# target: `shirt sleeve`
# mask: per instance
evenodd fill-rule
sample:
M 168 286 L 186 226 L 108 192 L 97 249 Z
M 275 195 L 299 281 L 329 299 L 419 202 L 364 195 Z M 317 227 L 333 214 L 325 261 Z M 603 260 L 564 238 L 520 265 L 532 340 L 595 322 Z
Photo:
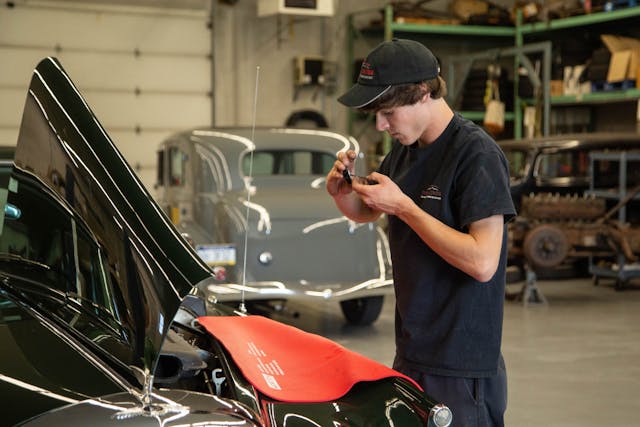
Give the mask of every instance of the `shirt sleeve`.
M 508 165 L 502 153 L 496 150 L 478 152 L 465 162 L 456 180 L 456 188 L 458 189 L 454 202 L 458 206 L 456 210 L 459 214 L 458 222 L 465 230 L 473 222 L 499 214 L 504 215 L 505 223 L 512 219 L 516 214 L 510 191 Z

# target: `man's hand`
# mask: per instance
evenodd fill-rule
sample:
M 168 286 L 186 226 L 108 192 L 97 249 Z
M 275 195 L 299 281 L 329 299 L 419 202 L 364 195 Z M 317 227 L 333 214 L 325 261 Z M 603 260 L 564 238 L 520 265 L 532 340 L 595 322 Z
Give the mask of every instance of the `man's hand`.
M 332 197 L 337 207 L 345 216 L 354 221 L 361 223 L 374 221 L 381 215 L 380 211 L 370 209 L 363 201 L 359 195 L 355 190 L 362 178 L 353 176 L 353 172 L 356 158 L 356 152 L 352 150 L 344 152 L 339 152 L 336 160 L 332 168 L 327 175 L 326 180 L 326 187 L 327 191 Z M 350 174 L 352 184 L 348 183 L 344 175 L 345 170 Z M 359 184 L 366 186 L 374 187 L 377 185 Z
M 345 180 L 343 173 L 346 170 L 352 172 L 355 166 L 356 152 L 352 150 L 349 150 L 345 152 L 339 152 L 337 155 L 337 159 L 326 177 L 326 189 L 329 194 L 334 197 L 343 194 L 351 193 L 352 189 L 351 185 Z
M 413 203 L 411 199 L 403 193 L 401 189 L 387 176 L 373 171 L 366 179 L 378 182 L 374 186 L 358 180 L 353 181 L 352 188 L 361 198 L 364 203 L 371 209 L 375 211 L 383 212 L 390 215 L 397 215 L 405 208 L 407 203 Z

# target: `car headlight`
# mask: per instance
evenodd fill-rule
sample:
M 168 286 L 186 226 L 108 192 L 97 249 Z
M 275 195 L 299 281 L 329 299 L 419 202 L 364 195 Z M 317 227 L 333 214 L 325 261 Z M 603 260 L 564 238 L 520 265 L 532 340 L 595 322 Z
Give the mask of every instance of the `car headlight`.
M 273 256 L 272 255 L 270 252 L 266 251 L 259 254 L 258 259 L 261 264 L 265 265 L 269 265 L 272 261 Z
M 441 404 L 437 404 L 430 410 L 429 418 L 433 423 L 437 427 L 447 427 L 451 425 L 452 420 L 453 416 L 451 410 L 445 405 Z

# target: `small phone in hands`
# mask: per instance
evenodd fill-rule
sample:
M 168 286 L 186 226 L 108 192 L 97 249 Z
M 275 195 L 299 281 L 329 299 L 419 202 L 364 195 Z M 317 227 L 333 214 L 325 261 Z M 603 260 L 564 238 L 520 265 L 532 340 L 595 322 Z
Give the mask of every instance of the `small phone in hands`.
M 373 185 L 378 184 L 378 182 L 372 179 L 371 179 L 364 177 L 353 175 L 349 173 L 348 169 L 345 168 L 343 171 L 343 176 L 346 182 L 350 185 L 351 185 L 354 180 L 362 184 Z

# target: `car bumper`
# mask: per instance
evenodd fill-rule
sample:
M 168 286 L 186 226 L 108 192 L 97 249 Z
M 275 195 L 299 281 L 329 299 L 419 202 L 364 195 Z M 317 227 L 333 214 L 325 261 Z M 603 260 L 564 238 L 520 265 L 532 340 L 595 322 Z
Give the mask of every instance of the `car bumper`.
M 243 300 L 247 301 L 268 300 L 304 300 L 308 301 L 321 300 L 341 301 L 365 297 L 393 295 L 393 281 L 389 279 L 372 279 L 359 283 L 350 284 L 289 282 L 272 281 L 264 282 L 251 282 L 244 285 L 240 284 L 223 284 L 207 285 L 203 290 L 206 294 L 209 301 L 214 300 L 218 302 L 230 302 Z

